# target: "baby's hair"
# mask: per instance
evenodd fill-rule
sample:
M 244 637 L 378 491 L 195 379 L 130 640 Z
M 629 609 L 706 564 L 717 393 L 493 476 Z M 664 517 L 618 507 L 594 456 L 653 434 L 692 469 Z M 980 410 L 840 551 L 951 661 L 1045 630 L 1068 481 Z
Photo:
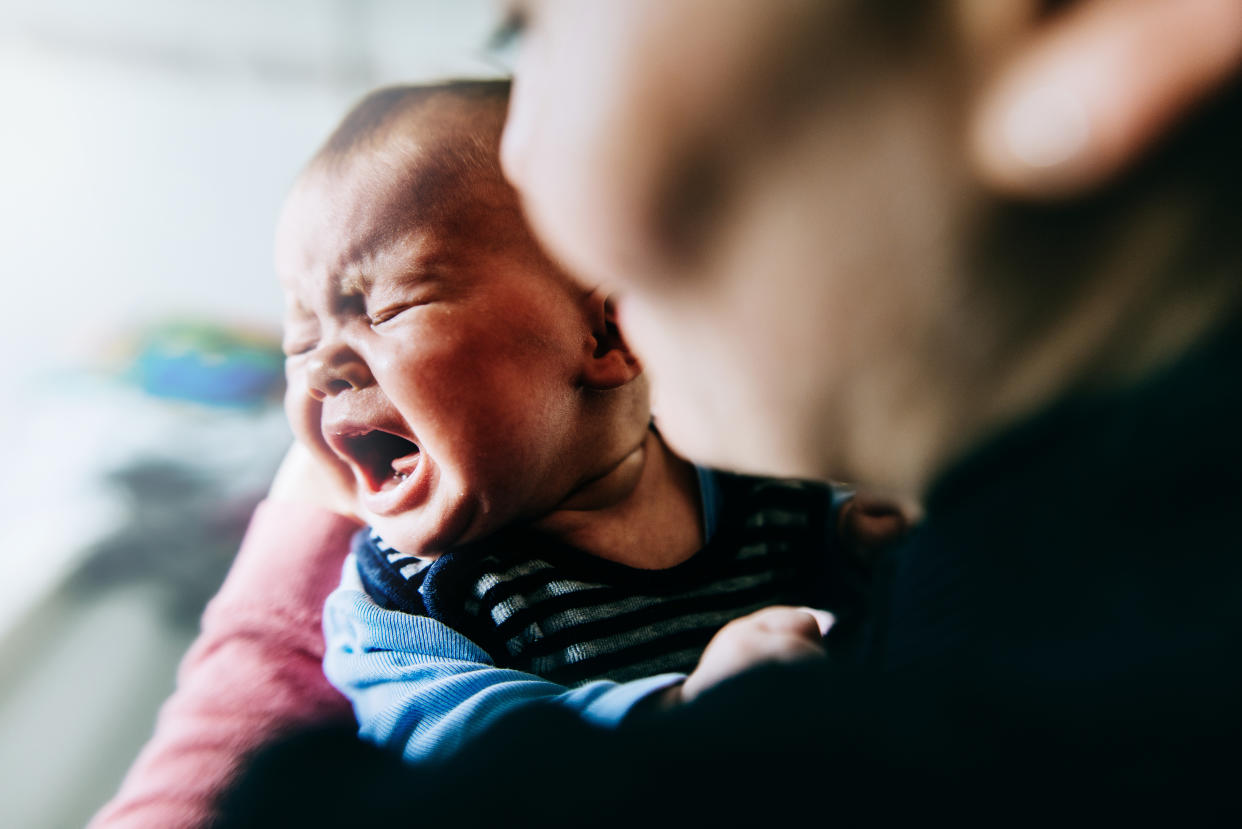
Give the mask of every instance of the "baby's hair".
M 507 105 L 511 84 L 509 80 L 454 80 L 440 83 L 386 87 L 369 93 L 351 109 L 316 154 L 313 162 L 327 165 L 361 151 L 387 144 L 397 131 L 402 129 L 409 118 L 437 99 L 452 98 L 462 101 L 494 106 L 502 113 Z
M 508 80 L 456 80 L 422 85 L 393 86 L 373 91 L 352 107 L 307 165 L 304 175 L 324 172 L 370 182 L 375 188 L 398 186 L 403 194 L 392 205 L 395 215 L 418 216 L 426 220 L 463 210 L 466 203 L 454 195 L 471 186 L 479 197 L 470 204 L 514 205 L 514 197 L 500 169 L 499 146 L 511 85 Z

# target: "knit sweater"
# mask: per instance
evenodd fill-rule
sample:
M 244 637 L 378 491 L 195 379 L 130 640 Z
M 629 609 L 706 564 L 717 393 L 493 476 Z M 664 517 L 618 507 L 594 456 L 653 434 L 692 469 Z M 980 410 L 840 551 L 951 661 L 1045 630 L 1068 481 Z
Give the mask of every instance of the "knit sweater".
M 234 565 L 221 588 L 204 613 L 201 632 L 180 664 L 176 690 L 161 708 L 154 733 L 130 769 L 117 795 L 93 818 L 90 829 L 193 829 L 209 825 L 216 815 L 216 801 L 232 781 L 247 755 L 284 733 L 315 723 L 349 720 L 348 703 L 322 676 L 323 642 L 320 619 L 323 600 L 337 582 L 350 535 L 359 527 L 355 521 L 308 505 L 266 500 L 257 508 Z

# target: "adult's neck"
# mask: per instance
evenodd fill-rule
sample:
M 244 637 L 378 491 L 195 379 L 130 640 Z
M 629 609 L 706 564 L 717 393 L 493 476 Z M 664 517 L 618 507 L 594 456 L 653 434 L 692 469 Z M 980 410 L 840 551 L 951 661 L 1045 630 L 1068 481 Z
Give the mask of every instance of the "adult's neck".
M 946 331 L 942 340 L 875 381 L 877 387 L 891 389 L 881 417 L 873 409 L 856 436 L 857 453 L 851 466 L 867 472 L 858 477 L 881 490 L 921 500 L 938 477 L 977 446 L 1072 394 L 1100 392 L 1127 386 L 1172 363 L 1226 325 L 1242 319 L 1242 287 L 1236 279 L 1202 280 L 1191 287 L 1180 285 L 1125 284 L 1125 276 L 1099 280 L 1051 324 L 1019 345 L 1004 340 L 1005 317 L 976 308 L 977 327 L 967 336 Z
M 699 490 L 695 470 L 691 464 L 673 454 L 654 431 L 648 430 L 643 440 L 603 474 L 584 483 L 554 511 L 536 523 L 537 528 L 586 553 L 635 568 L 661 570 L 689 559 L 704 543 Z

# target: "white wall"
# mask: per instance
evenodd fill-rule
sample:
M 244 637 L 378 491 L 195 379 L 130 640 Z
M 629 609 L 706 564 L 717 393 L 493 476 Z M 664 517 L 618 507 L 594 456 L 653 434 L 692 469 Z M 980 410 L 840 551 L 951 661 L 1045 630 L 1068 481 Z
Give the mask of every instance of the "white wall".
M 126 323 L 182 312 L 263 321 L 277 320 L 280 299 L 271 274 L 270 235 L 279 203 L 296 170 L 354 99 L 376 84 L 490 70 L 478 56 L 493 18 L 489 0 L 22 0 L 5 0 L 0 17 L 0 246 L 5 300 L 0 345 L 59 359 L 82 356 Z M 0 366 L 0 379 L 36 368 L 35 364 Z

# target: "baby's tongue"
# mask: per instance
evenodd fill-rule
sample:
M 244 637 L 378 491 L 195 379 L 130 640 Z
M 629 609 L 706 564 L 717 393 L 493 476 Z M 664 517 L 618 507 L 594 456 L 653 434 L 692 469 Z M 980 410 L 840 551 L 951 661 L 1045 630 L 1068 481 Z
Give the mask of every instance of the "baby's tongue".
M 416 450 L 408 455 L 394 459 L 391 463 L 394 475 L 404 477 L 412 473 L 417 466 L 419 461 L 419 452 Z

